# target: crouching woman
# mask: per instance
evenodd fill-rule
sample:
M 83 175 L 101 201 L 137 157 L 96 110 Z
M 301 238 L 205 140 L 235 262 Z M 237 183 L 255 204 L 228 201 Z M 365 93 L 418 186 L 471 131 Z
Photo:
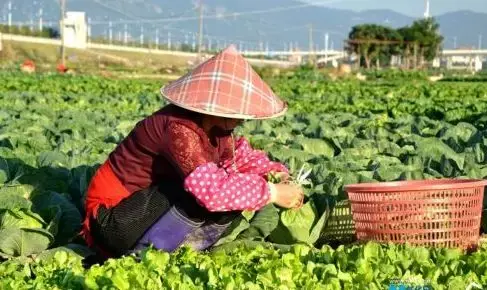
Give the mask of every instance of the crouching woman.
M 183 244 L 187 244 L 198 250 L 206 249 L 214 244 L 233 220 L 244 210 L 257 211 L 271 202 L 286 208 L 298 207 L 302 200 L 303 192 L 299 186 L 290 184 L 270 184 L 265 177 L 272 172 L 285 176 L 289 173 L 284 165 L 269 160 L 264 152 L 252 149 L 246 138 L 234 138 L 233 131 L 244 120 L 267 119 L 284 115 L 288 106 L 275 95 L 239 53 L 231 46 L 197 67 L 191 72 L 160 90 L 163 96 L 170 104 L 139 122 L 127 137 L 122 141 L 98 170 L 91 182 L 86 197 L 86 217 L 83 225 L 82 234 L 88 244 L 108 256 L 120 256 L 151 245 L 160 250 L 173 251 Z

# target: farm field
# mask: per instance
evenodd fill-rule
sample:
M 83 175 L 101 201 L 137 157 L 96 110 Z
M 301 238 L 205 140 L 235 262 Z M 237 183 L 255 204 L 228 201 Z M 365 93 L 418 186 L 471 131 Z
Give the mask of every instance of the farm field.
M 67 66 L 80 74 L 98 74 L 102 71 L 108 74 L 133 76 L 138 74 L 155 76 L 166 75 L 174 75 L 178 76 L 184 73 L 188 66 L 188 62 L 194 61 L 193 58 L 152 54 L 146 55 L 138 53 L 111 51 L 105 51 L 93 49 L 82 50 L 74 49 L 67 49 Z M 17 65 L 27 59 L 34 61 L 37 66 L 37 70 L 41 72 L 50 72 L 54 71 L 59 61 L 59 47 L 51 44 L 40 44 L 23 42 L 3 41 L 3 48 L 0 52 L 0 65 L 4 68 L 8 68 L 17 67 Z
M 419 286 L 429 285 L 434 289 L 464 289 L 473 282 L 487 286 L 487 246 L 481 245 L 477 252 L 469 254 L 456 250 L 358 243 L 354 240 L 353 230 L 343 185 L 360 182 L 426 179 L 442 177 L 487 178 L 487 82 L 370 81 L 362 82 L 351 80 L 332 82 L 317 72 L 304 69 L 266 79 L 278 93 L 290 103 L 290 112 L 278 120 L 246 123 L 238 132 L 247 135 L 253 145 L 268 152 L 272 158 L 285 162 L 295 176 L 302 168 L 311 169 L 310 182 L 306 187 L 306 202 L 301 210 L 283 210 L 271 205 L 256 213 L 246 213 L 236 220 L 211 252 L 201 254 L 185 248 L 171 254 L 148 250 L 137 256 L 109 260 L 102 265 L 89 266 L 82 258 L 91 254 L 77 235 L 84 212 L 83 198 L 91 177 L 99 165 L 138 121 L 164 105 L 157 92 L 161 84 L 158 80 L 117 80 L 85 76 L 29 75 L 0 72 L 0 262 L 0 289 L 384 289 L 396 280 L 406 281 Z M 337 229 L 337 221 L 345 221 L 346 229 Z

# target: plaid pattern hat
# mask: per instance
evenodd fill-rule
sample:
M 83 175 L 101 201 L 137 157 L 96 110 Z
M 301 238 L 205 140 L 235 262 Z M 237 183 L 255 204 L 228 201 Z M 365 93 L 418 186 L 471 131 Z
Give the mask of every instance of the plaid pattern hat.
M 161 93 L 163 97 L 173 104 L 186 109 L 204 114 L 237 119 L 264 119 L 277 117 L 283 115 L 287 110 L 287 104 L 275 95 L 271 89 L 260 77 L 243 57 L 237 51 L 235 47 L 232 45 L 201 64 L 188 74 L 162 88 Z

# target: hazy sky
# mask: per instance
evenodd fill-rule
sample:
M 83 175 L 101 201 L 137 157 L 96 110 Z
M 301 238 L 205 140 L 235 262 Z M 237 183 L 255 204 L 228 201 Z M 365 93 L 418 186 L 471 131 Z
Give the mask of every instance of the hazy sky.
M 326 6 L 337 8 L 356 10 L 379 9 L 390 9 L 411 16 L 421 16 L 424 12 L 425 0 L 302 0 L 306 2 L 322 3 Z M 453 11 L 466 9 L 478 12 L 483 12 L 487 13 L 487 0 L 430 0 L 430 10 L 433 15 L 443 14 L 444 13 Z

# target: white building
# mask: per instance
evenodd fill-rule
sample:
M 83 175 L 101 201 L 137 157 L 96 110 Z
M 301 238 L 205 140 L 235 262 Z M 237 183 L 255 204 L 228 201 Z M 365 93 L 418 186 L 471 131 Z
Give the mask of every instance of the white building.
M 466 68 L 475 72 L 482 70 L 482 60 L 480 56 L 454 56 L 449 60 L 452 62 L 453 68 Z
M 483 61 L 480 56 L 476 56 L 475 58 L 474 65 L 474 71 L 477 72 L 481 71 L 483 68 Z
M 85 49 L 87 42 L 87 26 L 86 21 L 85 12 L 67 12 L 64 21 L 64 33 L 61 31 L 65 46 L 67 47 L 74 48 Z

